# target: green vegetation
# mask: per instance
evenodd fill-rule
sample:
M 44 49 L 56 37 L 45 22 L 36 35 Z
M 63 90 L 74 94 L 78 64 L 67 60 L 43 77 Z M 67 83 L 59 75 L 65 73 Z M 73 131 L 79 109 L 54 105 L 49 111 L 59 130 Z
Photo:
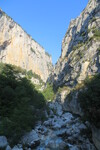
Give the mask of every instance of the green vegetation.
M 84 113 L 83 119 L 85 120 L 83 121 L 87 121 L 87 120 L 92 124 L 96 126 L 98 128 L 100 128 L 100 74 L 98 74 L 96 75 L 91 77 L 87 77 L 85 81 L 83 83 L 79 84 L 76 85 L 70 92 L 67 96 L 66 98 L 68 101 L 69 102 L 74 98 L 75 100 L 75 97 L 77 97 L 81 107 Z M 78 92 L 78 97 L 75 95 L 77 95 Z
M 45 52 L 46 55 L 50 57 L 52 56 L 47 52 Z
M 88 33 L 96 29 L 95 25 L 94 27 L 91 28 L 87 30 Z
M 28 79 L 32 79 L 32 77 L 38 79 L 41 85 L 42 83 L 43 85 L 43 80 L 41 78 L 38 74 L 32 72 L 32 70 L 29 70 L 26 74 Z
M 100 56 L 100 46 L 97 50 L 97 51 Z
M 91 23 L 97 20 L 96 19 L 94 16 L 89 22 Z
M 29 70 L 27 73 L 28 78 L 31 79 L 33 77 L 33 73 L 32 70 Z
M 86 34 L 87 33 L 83 31 L 81 34 L 81 35 L 83 38 Z
M 39 120 L 43 121 L 45 118 L 44 110 L 47 108 L 45 99 L 43 95 L 37 91 L 36 90 L 34 85 L 25 77 L 21 78 L 20 74 L 22 74 L 23 70 L 22 70 L 18 67 L 17 67 L 10 65 L 0 63 L 0 135 L 5 135 L 8 139 L 10 144 L 16 144 L 20 139 L 20 138 L 25 132 L 30 131 Z
M 61 87 L 60 86 L 57 90 L 57 93 L 60 93 L 64 91 L 69 91 L 71 89 L 69 87 L 65 86 Z
M 69 102 L 74 98 L 76 97 L 76 93 L 81 89 L 84 87 L 84 83 L 79 84 L 79 82 L 76 86 L 71 89 L 70 90 L 68 96 L 67 94 L 67 99 Z
M 95 29 L 94 31 L 93 29 L 94 37 L 98 40 L 100 40 L 100 30 L 99 29 Z
M 94 16 L 92 19 L 92 22 L 96 21 L 96 18 Z
M 78 45 L 73 46 L 73 50 L 76 50 L 83 46 L 85 44 L 82 42 L 80 43 L 76 44 Z
M 31 46 L 31 51 L 35 53 L 35 51 Z
M 52 100 L 50 101 L 54 100 L 55 96 L 54 90 L 53 89 L 53 85 L 48 83 L 47 83 L 46 87 L 43 91 L 42 93 L 44 96 L 46 100 Z
M 84 88 L 81 88 L 83 89 L 79 92 L 78 96 L 80 104 L 85 114 L 86 121 L 88 119 L 89 121 L 97 127 L 100 127 L 100 74 L 98 74 L 91 78 L 87 78 L 84 84 Z
M 97 29 L 96 27 L 92 27 L 94 28 L 88 29 L 88 33 L 92 31 L 93 35 L 94 33 L 93 37 L 90 38 L 93 39 L 95 38 L 96 40 L 100 40 L 100 29 Z
M 79 51 L 78 54 L 81 60 L 82 57 L 83 59 L 84 54 L 83 51 Z
M 96 50 L 100 52 L 100 47 Z

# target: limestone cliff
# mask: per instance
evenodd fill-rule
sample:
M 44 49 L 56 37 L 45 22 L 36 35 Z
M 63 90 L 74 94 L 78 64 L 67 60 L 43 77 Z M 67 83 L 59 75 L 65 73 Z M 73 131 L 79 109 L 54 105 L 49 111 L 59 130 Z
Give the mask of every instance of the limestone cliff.
M 79 99 L 78 101 L 78 96 L 79 90 L 87 76 L 92 76 L 98 73 L 100 73 L 100 0 L 90 0 L 87 6 L 80 15 L 80 16 L 73 20 L 71 20 L 69 27 L 62 42 L 62 47 L 61 56 L 57 62 L 55 66 L 54 71 L 50 79 L 51 79 L 54 84 L 54 88 L 55 86 L 58 91 L 56 98 L 56 101 L 60 102 L 62 105 L 64 110 L 69 111 L 75 114 L 83 115 L 83 112 L 80 106 Z M 92 129 L 92 133 L 94 143 L 98 150 L 100 150 L 100 136 L 99 138 L 98 134 L 100 131 L 100 129 Z
M 62 42 L 62 49 L 61 56 L 55 66 L 53 77 L 54 82 L 56 87 L 67 85 L 68 86 L 74 86 L 78 83 L 80 83 L 85 79 L 87 75 L 92 75 L 98 72 L 100 72 L 100 0 L 90 0 L 87 6 L 80 15 L 80 16 L 73 20 L 71 20 L 69 27 Z
M 0 62 L 12 64 L 18 66 L 19 66 L 27 70 L 31 70 L 37 74 L 41 77 L 43 81 L 46 81 L 51 71 L 52 67 L 52 63 L 51 56 L 49 56 L 49 54 L 45 52 L 44 48 L 42 47 L 35 41 L 16 23 L 0 9 Z

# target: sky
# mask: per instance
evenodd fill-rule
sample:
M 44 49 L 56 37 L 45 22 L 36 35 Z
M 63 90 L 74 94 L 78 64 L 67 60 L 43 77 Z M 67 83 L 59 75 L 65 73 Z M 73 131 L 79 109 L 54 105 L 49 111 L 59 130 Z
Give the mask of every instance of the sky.
M 62 41 L 68 28 L 70 21 L 70 20 L 75 18 L 80 15 L 81 11 L 85 8 L 88 2 L 88 0 L 0 0 L 0 8 L 10 16 L 16 22 L 21 25 L 24 30 L 29 34 L 31 35 L 33 39 L 35 39 L 38 43 L 44 47 L 44 48 L 52 57 L 53 64 L 55 64 L 61 54 L 61 49 Z

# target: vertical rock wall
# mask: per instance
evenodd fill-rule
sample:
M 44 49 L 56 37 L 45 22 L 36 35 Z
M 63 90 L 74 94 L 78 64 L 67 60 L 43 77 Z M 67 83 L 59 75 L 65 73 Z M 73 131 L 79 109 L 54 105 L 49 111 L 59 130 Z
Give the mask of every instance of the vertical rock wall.
M 31 70 L 37 74 L 41 77 L 43 81 L 46 81 L 48 77 L 51 72 L 52 66 L 52 60 L 50 55 L 46 53 L 43 47 L 42 47 L 35 41 L 16 23 L 1 10 L 0 11 L 0 62 L 12 64 L 18 66 L 19 66 L 27 70 Z

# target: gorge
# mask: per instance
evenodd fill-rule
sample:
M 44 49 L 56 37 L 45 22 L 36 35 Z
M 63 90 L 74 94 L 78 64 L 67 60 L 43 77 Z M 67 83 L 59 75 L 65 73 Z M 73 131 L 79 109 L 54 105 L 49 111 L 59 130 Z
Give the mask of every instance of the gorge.
M 100 150 L 100 0 L 89 0 L 89 1 L 86 7 L 82 12 L 79 17 L 71 21 L 68 29 L 62 42 L 62 48 L 61 55 L 57 62 L 53 68 L 51 56 L 35 41 L 16 23 L 1 10 L 0 11 L 0 79 L 0 90 L 2 91 L 0 97 L 0 115 L 0 125 L 2 129 L 6 132 L 0 131 L 0 150 L 7 150 L 51 150 Z M 21 131 L 24 127 L 27 131 L 26 133 L 23 129 L 23 132 L 18 138 L 16 133 Z M 22 116 L 25 120 L 20 117 L 24 112 L 26 109 L 28 113 Z M 16 121 L 20 124 L 22 120 L 22 123 L 19 127 L 17 123 L 13 126 Z M 15 140 L 12 145 L 12 140 L 11 135 Z M 13 109 L 12 102 L 14 106 L 14 110 L 10 112 L 10 109 Z M 8 104 L 10 108 L 6 111 L 5 111 Z M 6 130 L 11 130 L 12 133 L 10 133 Z M 24 122 L 26 120 L 26 126 L 24 126 Z M 10 129 L 6 125 L 7 124 L 10 125 Z M 35 122 L 33 126 L 32 121 Z M 34 117 L 30 116 L 31 113 Z M 3 128 L 4 124 L 6 128 Z M 18 105 L 17 109 L 15 106 Z M 6 84 L 8 86 L 5 88 Z M 6 98 L 12 96 L 8 99 Z M 7 131 L 9 133 L 7 136 Z M 20 110 L 20 113 L 17 111 Z M 10 89 L 8 88 L 10 85 Z M 24 117 L 28 115 L 28 117 Z M 4 119 L 6 119 L 6 123 Z M 19 103 L 21 106 L 20 108 Z

